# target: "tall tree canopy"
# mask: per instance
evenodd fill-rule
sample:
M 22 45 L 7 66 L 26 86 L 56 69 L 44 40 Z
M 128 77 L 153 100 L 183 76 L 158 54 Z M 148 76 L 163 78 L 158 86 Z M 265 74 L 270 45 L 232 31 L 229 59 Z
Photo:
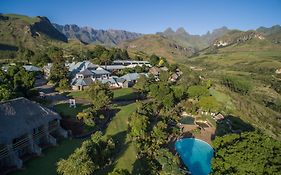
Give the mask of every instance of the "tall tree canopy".
M 236 134 L 227 135 L 222 137 L 216 137 L 213 143 L 213 146 L 215 150 L 215 155 L 212 161 L 213 174 L 217 175 L 226 174 L 261 174 L 267 174 L 274 175 L 280 174 L 281 170 L 281 142 L 273 139 L 259 132 L 245 132 L 240 135 Z
M 113 97 L 113 92 L 109 89 L 108 85 L 104 84 L 102 84 L 98 81 L 94 82 L 96 83 L 91 84 L 91 85 L 87 91 L 87 92 L 90 97 L 95 108 L 98 110 L 107 108 L 109 104 L 110 104 Z
M 90 139 L 84 141 L 81 147 L 76 149 L 67 159 L 63 159 L 58 162 L 57 165 L 57 171 L 59 174 L 66 175 L 88 175 L 92 174 L 99 169 L 104 167 L 104 165 L 109 163 L 111 159 L 112 155 L 114 151 L 115 145 L 112 138 L 108 138 L 104 136 L 103 136 L 101 132 L 97 132 L 92 135 Z

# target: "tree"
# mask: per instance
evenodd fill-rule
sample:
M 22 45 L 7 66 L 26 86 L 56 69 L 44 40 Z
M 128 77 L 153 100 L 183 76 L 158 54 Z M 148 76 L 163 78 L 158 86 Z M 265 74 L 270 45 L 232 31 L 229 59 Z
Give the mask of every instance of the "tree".
M 54 62 L 60 62 L 57 60 L 62 60 L 63 56 L 63 52 L 62 49 L 61 49 L 57 47 L 52 46 L 48 48 L 47 49 L 46 51 L 48 55 L 53 61 Z
M 167 71 L 160 71 L 160 73 L 159 78 L 161 82 L 165 82 L 167 84 L 168 81 L 170 77 L 170 73 Z
M 231 90 L 235 92 L 241 93 L 241 94 L 245 95 L 249 93 L 249 92 L 252 88 L 252 86 L 250 82 L 239 77 L 233 76 L 224 76 L 222 80 L 222 84 L 226 86 Z
M 64 78 L 59 81 L 58 89 L 62 91 L 67 90 L 71 89 L 70 88 L 69 84 L 68 79 Z
M 93 173 L 95 169 L 99 168 L 95 165 L 95 164 L 91 159 L 90 155 L 88 154 L 86 150 L 82 149 L 84 148 L 83 147 L 76 149 L 69 157 L 69 158 L 65 160 L 65 159 L 60 160 L 57 164 L 57 171 L 59 174 L 66 175 L 89 175 Z
M 157 151 L 156 155 L 156 159 L 160 165 L 161 166 L 161 170 L 160 170 L 159 174 L 164 175 L 181 175 L 185 174 L 183 173 L 179 170 L 180 162 L 180 161 L 178 157 L 173 155 L 168 149 L 161 148 L 161 149 Z
M 200 83 L 200 79 L 198 73 L 196 73 L 196 72 L 189 69 L 185 67 L 181 67 L 181 71 L 184 73 L 181 75 L 180 81 L 179 79 L 178 83 L 187 88 L 194 85 L 199 85 Z
M 8 85 L 0 85 L 0 101 L 3 101 L 8 100 L 12 97 L 12 93 L 11 89 L 6 86 Z
M 162 101 L 166 95 L 168 95 L 171 91 L 169 86 L 168 86 L 164 83 L 159 83 L 158 90 L 156 96 L 157 99 Z
M 184 101 L 182 105 L 185 112 L 191 113 L 192 114 L 196 114 L 196 113 L 198 109 L 198 104 L 197 104 L 198 102 L 194 100 L 193 101 L 189 100 L 185 100 L 187 101 Z
M 124 169 L 113 169 L 115 170 L 107 175 L 130 175 L 130 172 L 128 170 Z
M 113 92 L 109 89 L 108 85 L 104 84 L 102 84 L 98 81 L 95 81 L 94 83 L 90 85 L 89 89 L 87 91 L 88 94 L 91 99 L 93 104 L 96 109 L 96 110 L 105 109 L 106 109 L 111 102 L 111 101 L 113 97 Z
M 212 144 L 215 150 L 215 154 L 212 160 L 212 174 L 218 175 L 223 174 L 270 174 L 274 175 L 280 174 L 281 168 L 281 163 L 280 165 L 281 157 L 281 142 L 273 139 L 264 134 L 260 132 L 254 131 L 256 132 L 245 132 L 241 134 L 232 134 L 226 135 L 222 137 L 216 137 Z
M 149 128 L 147 128 L 149 123 L 148 118 L 149 117 L 136 113 L 133 114 L 135 115 L 131 116 L 130 121 L 130 133 L 131 137 L 132 137 L 136 139 L 141 139 L 145 138 L 146 130 Z
M 104 136 L 103 136 L 101 132 L 94 132 L 96 133 L 92 134 L 91 138 L 83 142 L 80 148 L 77 148 L 67 159 L 63 159 L 58 162 L 57 165 L 57 171 L 59 174 L 68 175 L 88 175 L 93 174 L 93 173 L 111 162 L 111 158 L 115 148 L 115 143 L 114 143 L 112 138 L 108 138 Z
M 35 54 L 30 50 L 25 48 L 24 48 L 20 46 L 18 52 L 17 56 L 19 60 L 27 60 L 27 62 L 29 62 L 31 57 Z
M 160 58 L 157 56 L 153 54 L 153 55 L 150 56 L 150 64 L 153 66 L 157 66 L 159 64 Z
M 178 68 L 178 64 L 171 64 L 169 67 L 170 72 L 171 72 L 175 73 Z
M 35 82 L 35 78 L 34 74 L 28 72 L 21 66 L 10 66 L 7 72 L 7 76 L 10 83 L 9 83 L 12 88 L 12 92 L 13 90 L 16 94 L 16 96 L 23 96 L 27 97 L 29 92 L 31 88 L 33 88 Z
M 186 88 L 184 86 L 180 85 L 179 86 L 175 86 L 173 89 L 174 94 L 175 98 L 179 101 L 185 98 L 187 94 L 186 93 Z
M 53 65 L 51 69 L 50 79 L 49 77 L 49 79 L 55 83 L 59 83 L 62 79 L 67 79 L 68 75 L 68 71 L 64 64 L 64 60 L 61 58 L 58 58 L 54 59 Z
M 51 58 L 44 52 L 40 51 L 37 52 L 36 51 L 33 57 L 31 57 L 31 62 L 36 65 L 41 66 L 45 65 L 46 64 L 51 62 Z
M 196 86 L 191 86 L 189 87 L 187 92 L 188 92 L 189 97 L 194 98 L 198 98 L 202 96 L 209 96 L 209 91 L 207 87 L 198 85 L 194 85 Z
M 155 143 L 156 144 L 158 145 L 166 143 L 168 135 L 167 136 L 166 130 L 168 126 L 165 122 L 161 121 L 159 121 L 153 128 L 152 133 L 153 134 L 151 134 Z
M 165 108 L 167 109 L 171 109 L 174 105 L 175 100 L 174 97 L 173 93 L 170 93 L 168 94 L 163 97 L 163 101 L 162 102 Z
M 149 81 L 147 77 L 143 75 L 140 76 L 140 77 L 134 86 L 134 87 L 140 91 L 142 93 L 146 93 L 148 90 L 149 85 Z

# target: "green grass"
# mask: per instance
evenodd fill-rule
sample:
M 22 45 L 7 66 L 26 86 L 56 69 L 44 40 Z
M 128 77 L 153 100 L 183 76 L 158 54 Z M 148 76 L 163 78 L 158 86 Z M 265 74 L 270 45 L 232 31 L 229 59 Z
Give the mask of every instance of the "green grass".
M 76 108 L 70 107 L 72 108 L 70 108 L 68 103 L 61 103 L 63 104 L 59 104 L 55 106 L 54 107 L 55 111 L 57 112 L 65 118 L 72 118 L 76 117 L 77 114 L 90 106 L 91 105 L 76 104 Z
M 128 123 L 127 123 L 130 116 L 135 110 L 136 108 L 136 104 L 134 103 L 130 104 L 125 106 L 119 107 L 120 110 L 112 120 L 106 130 L 106 135 L 114 135 L 120 132 L 127 131 L 128 127 Z
M 230 97 L 222 92 L 217 90 L 214 88 L 210 88 L 210 90 L 209 91 L 212 96 L 214 96 L 216 100 L 222 104 L 223 104 L 225 112 L 230 112 L 236 109 L 236 108 L 232 101 L 231 97 Z
M 35 158 L 28 161 L 24 164 L 25 168 L 25 170 L 12 173 L 12 175 L 39 175 L 37 174 L 44 175 L 55 175 L 56 173 L 56 164 L 59 160 L 63 158 L 67 158 L 74 150 L 80 146 L 83 140 L 79 139 L 67 139 L 62 141 L 61 141 L 58 146 L 46 149 L 43 152 L 44 155 L 41 157 Z
M 115 164 L 115 168 L 119 168 L 126 169 L 130 171 L 134 170 L 133 169 L 133 166 L 136 161 L 136 157 L 137 153 L 135 146 L 130 142 L 127 140 L 128 120 L 131 114 L 135 111 L 136 107 L 136 106 L 135 102 L 131 104 L 125 106 L 119 107 L 120 110 L 113 119 L 108 126 L 106 130 L 105 135 L 109 135 L 113 137 L 115 141 L 117 141 L 118 142 L 117 147 L 117 151 Z M 111 171 L 112 169 L 111 170 L 110 168 L 105 171 Z M 101 174 L 106 174 L 105 172 L 101 172 Z
M 131 88 L 121 88 L 123 89 L 119 89 L 113 90 L 114 97 L 113 95 L 114 100 L 122 101 L 127 100 L 132 100 L 136 99 L 138 94 Z M 86 91 L 71 91 L 67 96 L 78 99 L 90 100 L 90 98 Z
M 117 89 L 113 91 L 114 95 L 114 100 L 124 101 L 125 100 L 132 100 L 136 99 L 138 95 L 137 92 L 136 92 L 131 88 L 123 88 L 121 89 Z
M 86 91 L 74 91 L 70 92 L 67 96 L 77 99 L 81 99 L 90 100 L 90 98 L 88 94 L 87 95 Z
M 15 14 L 5 14 L 5 16 L 9 16 L 8 17 L 20 19 L 30 24 L 32 24 L 36 22 L 39 22 L 39 18 L 37 17 L 31 17 L 23 15 Z

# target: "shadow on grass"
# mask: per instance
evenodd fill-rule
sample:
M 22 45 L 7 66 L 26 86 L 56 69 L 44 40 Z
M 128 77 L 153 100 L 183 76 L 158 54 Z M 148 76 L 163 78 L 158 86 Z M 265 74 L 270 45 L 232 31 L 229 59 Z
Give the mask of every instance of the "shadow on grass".
M 145 174 L 149 174 L 148 170 L 147 169 L 148 165 L 147 164 L 147 160 L 144 159 L 146 158 L 140 158 L 142 159 L 138 159 L 134 162 L 133 166 L 132 175 L 138 175 Z
M 76 104 L 76 108 L 71 107 L 70 108 L 68 103 L 64 103 L 60 104 L 56 104 L 58 105 L 54 106 L 54 110 L 60 114 L 63 118 L 75 118 L 78 113 L 83 111 L 85 109 L 91 106 L 92 105 Z
M 247 123 L 238 117 L 232 116 L 233 115 L 229 115 L 224 117 L 224 120 L 220 121 L 217 122 L 217 125 L 215 133 L 212 137 L 212 141 L 215 137 L 216 136 L 223 136 L 229 134 L 235 133 L 238 134 L 242 132 L 250 131 L 254 131 L 255 129 L 251 124 Z
M 128 143 L 126 143 L 127 132 L 125 131 L 123 131 L 111 136 L 114 141 L 116 146 L 113 158 L 114 163 L 104 167 L 105 168 L 96 173 L 99 175 L 104 175 L 109 173 L 113 171 L 116 166 L 117 162 L 115 161 L 117 160 L 122 156 L 128 147 Z
M 136 100 L 128 100 L 124 101 L 113 101 L 112 103 L 119 106 L 120 107 L 129 105 L 136 102 Z
M 119 96 L 113 99 L 115 101 L 127 101 L 139 99 L 140 97 L 138 92 L 132 92 L 130 93 L 125 95 Z

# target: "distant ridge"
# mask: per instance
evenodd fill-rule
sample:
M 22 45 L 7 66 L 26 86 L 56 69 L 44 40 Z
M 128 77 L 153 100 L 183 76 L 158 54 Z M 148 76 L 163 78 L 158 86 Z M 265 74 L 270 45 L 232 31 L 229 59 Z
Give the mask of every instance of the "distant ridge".
M 142 36 L 142 34 L 123 30 L 112 30 L 114 29 L 106 30 L 100 30 L 94 29 L 90 27 L 79 27 L 78 25 L 74 24 L 59 25 L 54 23 L 54 27 L 66 36 L 67 38 L 72 39 L 77 39 L 84 43 L 90 44 L 90 43 L 106 45 L 107 46 L 115 46 L 121 42 L 123 41 L 135 39 L 141 36 Z
M 49 41 L 66 42 L 68 41 L 67 37 L 61 33 L 55 28 L 53 26 L 47 17 L 43 17 L 39 16 L 35 17 L 31 17 L 23 15 L 11 14 L 0 14 L 0 37 L 1 35 L 0 43 L 4 49 L 9 49 L 9 47 L 16 46 L 16 47 L 21 45 L 32 50 L 38 46 L 47 45 Z

